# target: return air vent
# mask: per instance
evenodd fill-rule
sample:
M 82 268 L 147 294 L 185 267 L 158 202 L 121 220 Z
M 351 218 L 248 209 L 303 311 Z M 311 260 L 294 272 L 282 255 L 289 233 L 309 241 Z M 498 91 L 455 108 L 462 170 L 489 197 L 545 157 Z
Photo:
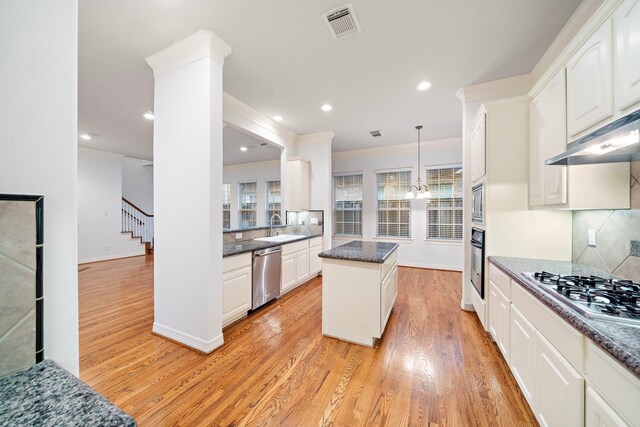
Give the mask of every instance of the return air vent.
M 336 40 L 361 31 L 361 29 L 352 4 L 350 3 L 327 12 L 322 16 L 327 25 L 331 34 Z
M 371 136 L 374 137 L 380 137 L 382 135 L 380 131 L 378 130 L 373 130 L 375 131 L 370 131 Z

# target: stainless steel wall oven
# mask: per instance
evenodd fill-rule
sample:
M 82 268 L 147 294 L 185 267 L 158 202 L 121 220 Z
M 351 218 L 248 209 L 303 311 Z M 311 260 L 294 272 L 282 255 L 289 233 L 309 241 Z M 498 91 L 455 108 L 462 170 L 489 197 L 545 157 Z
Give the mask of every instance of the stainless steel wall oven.
M 470 243 L 471 245 L 471 280 L 472 284 L 482 299 L 484 299 L 484 266 L 485 264 L 484 259 L 485 255 L 484 246 L 485 241 L 484 237 L 485 231 L 478 228 L 472 228 L 472 234 Z

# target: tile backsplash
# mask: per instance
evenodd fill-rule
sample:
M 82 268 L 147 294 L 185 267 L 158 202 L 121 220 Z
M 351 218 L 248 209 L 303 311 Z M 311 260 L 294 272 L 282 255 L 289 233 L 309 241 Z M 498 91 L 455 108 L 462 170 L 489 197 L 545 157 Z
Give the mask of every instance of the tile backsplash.
M 640 282 L 640 255 L 638 248 L 640 237 L 640 160 L 631 163 L 631 210 L 607 210 L 573 211 L 573 247 L 572 259 L 583 264 L 635 281 Z M 596 229 L 596 245 L 591 247 L 588 243 L 588 229 Z

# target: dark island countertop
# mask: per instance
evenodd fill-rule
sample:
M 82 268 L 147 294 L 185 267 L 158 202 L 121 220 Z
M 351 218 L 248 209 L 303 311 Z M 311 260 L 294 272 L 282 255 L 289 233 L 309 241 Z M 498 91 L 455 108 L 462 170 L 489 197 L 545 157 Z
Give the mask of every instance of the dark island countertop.
M 546 271 L 554 274 L 587 276 L 594 275 L 606 278 L 616 278 L 614 276 L 578 263 L 565 261 L 558 261 L 490 256 L 489 260 L 508 275 L 545 305 L 557 314 L 637 376 L 640 377 L 640 326 L 621 322 L 591 319 L 583 315 L 568 305 L 554 298 L 542 289 L 533 279 L 526 277 L 521 273 L 527 272 Z
M 0 425 L 5 426 L 13 425 L 26 426 L 96 426 L 129 427 L 136 426 L 135 420 L 74 376 L 50 360 L 46 360 L 25 370 L 0 378 Z
M 319 234 L 303 235 L 301 234 L 299 238 L 285 242 L 271 242 L 256 240 L 251 240 L 228 243 L 223 243 L 223 258 L 226 257 L 250 252 L 273 247 L 280 246 L 317 237 L 323 237 Z
M 319 257 L 323 258 L 372 263 L 383 263 L 393 251 L 397 249 L 399 245 L 396 243 L 357 241 L 350 242 L 330 249 L 319 254 Z

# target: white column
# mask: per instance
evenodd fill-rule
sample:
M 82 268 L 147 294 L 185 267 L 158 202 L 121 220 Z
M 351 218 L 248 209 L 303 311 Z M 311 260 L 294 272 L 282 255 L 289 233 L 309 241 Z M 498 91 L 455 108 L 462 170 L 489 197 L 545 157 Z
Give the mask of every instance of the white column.
M 299 157 L 311 161 L 311 166 L 310 189 L 311 193 L 310 202 L 310 209 L 315 210 L 324 210 L 324 229 L 323 246 L 326 250 L 331 247 L 332 225 L 332 162 L 331 145 L 334 134 L 333 132 L 321 132 L 312 134 L 300 135 L 297 140 L 298 144 L 297 151 Z
M 222 181 L 223 177 L 222 148 L 222 75 L 224 59 L 232 50 L 212 32 L 202 30 L 145 59 L 153 70 L 155 79 L 154 124 L 154 199 L 155 205 L 154 332 L 204 352 L 210 352 L 223 344 L 222 327 Z

